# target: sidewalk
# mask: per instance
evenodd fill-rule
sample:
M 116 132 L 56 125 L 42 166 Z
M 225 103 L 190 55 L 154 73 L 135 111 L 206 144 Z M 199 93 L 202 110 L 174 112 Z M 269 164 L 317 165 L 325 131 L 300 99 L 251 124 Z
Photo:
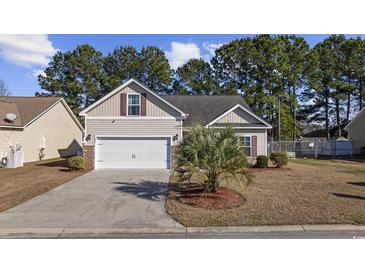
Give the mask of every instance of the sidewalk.
M 231 227 L 197 227 L 157 228 L 132 228 L 110 229 L 69 228 L 16 228 L 12 229 L 4 228 L 0 229 L 0 238 L 270 238 L 361 238 L 365 238 L 365 226 L 347 225 L 289 225 L 285 226 L 253 226 Z

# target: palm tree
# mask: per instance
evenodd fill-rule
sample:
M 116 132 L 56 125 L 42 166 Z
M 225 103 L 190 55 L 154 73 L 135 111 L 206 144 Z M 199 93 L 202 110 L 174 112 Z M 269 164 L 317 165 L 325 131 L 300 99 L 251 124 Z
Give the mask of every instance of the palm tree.
M 242 144 L 232 128 L 218 129 L 206 128 L 199 125 L 191 128 L 187 136 L 178 147 L 176 155 L 176 167 L 174 171 L 174 176 L 178 182 L 189 180 L 194 176 L 201 180 L 203 184 L 205 192 L 215 192 L 218 188 L 223 179 L 227 181 L 233 178 L 240 183 L 246 182 L 247 184 L 251 182 L 251 176 L 247 169 L 248 163 Z

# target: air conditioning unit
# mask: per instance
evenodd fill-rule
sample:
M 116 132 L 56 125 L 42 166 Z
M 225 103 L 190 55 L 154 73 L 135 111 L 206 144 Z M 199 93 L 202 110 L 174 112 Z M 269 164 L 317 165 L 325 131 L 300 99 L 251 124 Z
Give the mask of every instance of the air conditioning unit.
M 22 167 L 24 162 L 24 152 L 20 150 L 21 148 L 21 146 L 17 144 L 18 145 L 11 146 L 10 149 L 11 149 L 10 152 L 7 153 L 7 160 L 8 160 L 6 168 L 13 168 Z

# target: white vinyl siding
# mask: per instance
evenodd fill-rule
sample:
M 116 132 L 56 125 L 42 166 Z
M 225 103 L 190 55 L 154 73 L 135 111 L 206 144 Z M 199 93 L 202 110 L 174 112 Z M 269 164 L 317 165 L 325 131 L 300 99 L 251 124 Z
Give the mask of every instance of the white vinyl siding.
M 267 155 L 267 130 L 265 129 L 236 129 L 236 134 L 240 136 L 238 137 L 249 136 L 257 136 L 257 156 L 262 155 Z M 251 145 L 252 143 L 252 138 L 251 140 Z
M 252 115 L 240 108 L 236 108 L 236 109 L 228 113 L 220 119 L 214 123 L 253 123 L 264 124 L 256 118 L 252 116 Z
M 181 124 L 180 120 L 174 119 L 145 119 L 139 118 L 133 119 L 133 117 L 129 119 L 87 119 L 86 128 L 87 134 L 90 134 L 90 138 L 86 143 L 93 146 L 94 142 L 95 136 L 140 136 L 173 136 L 178 135 L 179 140 L 181 137 Z
M 88 117 L 113 117 L 120 116 L 121 112 L 121 105 L 120 107 L 121 100 L 120 93 L 135 94 L 147 93 L 146 108 L 146 116 L 151 117 L 167 117 L 172 116 L 177 117 L 181 115 L 181 114 L 163 102 L 153 95 L 148 93 L 148 92 L 136 84 L 132 83 L 119 92 L 118 92 L 106 100 L 89 111 L 87 114 Z
M 353 144 L 353 153 L 356 154 L 360 154 L 362 146 L 363 147 L 365 147 L 365 112 L 362 112 L 358 118 L 357 119 L 351 126 L 348 131 L 349 139 L 352 140 Z
M 246 123 L 246 120 L 244 119 L 235 112 L 237 110 L 233 111 L 224 116 L 215 123 Z
M 11 145 L 20 144 L 24 153 L 24 162 L 39 161 L 39 151 L 43 137 L 45 141 L 45 159 L 58 158 L 56 157 L 74 155 L 78 152 L 77 151 L 82 149 L 82 130 L 77 125 L 64 106 L 60 101 L 52 108 L 28 126 L 23 130 L 0 130 L 0 157 L 5 152 L 9 152 L 9 146 Z

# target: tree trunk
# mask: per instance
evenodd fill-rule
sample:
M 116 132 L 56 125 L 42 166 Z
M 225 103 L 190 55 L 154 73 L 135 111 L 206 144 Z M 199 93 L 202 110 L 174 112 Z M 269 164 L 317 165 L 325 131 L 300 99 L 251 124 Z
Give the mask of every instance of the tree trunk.
M 328 91 L 326 88 L 325 97 L 325 123 L 327 139 L 330 139 L 329 124 L 329 104 Z
M 339 99 L 335 99 L 336 116 L 337 128 L 338 133 L 338 137 L 341 137 L 340 119 L 340 104 Z
M 207 180 L 204 183 L 204 191 L 207 192 L 216 192 L 219 186 L 218 176 L 216 175 L 209 175 Z
M 363 101 L 362 86 L 362 82 L 360 79 L 359 84 L 359 111 L 361 111 L 363 107 Z
M 352 93 L 348 92 L 347 103 L 347 108 L 346 119 L 346 123 L 350 122 L 349 121 L 350 112 L 351 100 L 351 94 Z

